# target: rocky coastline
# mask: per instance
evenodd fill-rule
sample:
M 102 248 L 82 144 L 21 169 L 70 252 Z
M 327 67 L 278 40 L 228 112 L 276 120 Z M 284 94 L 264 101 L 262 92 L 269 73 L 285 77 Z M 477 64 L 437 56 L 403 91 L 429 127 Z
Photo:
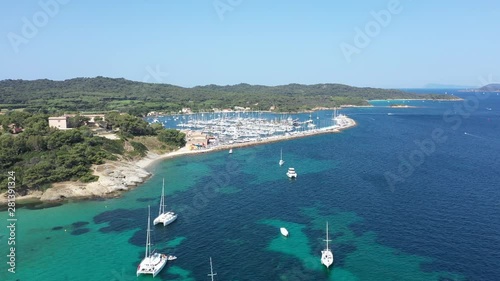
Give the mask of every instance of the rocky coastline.
M 163 154 L 158 154 L 150 152 L 144 157 L 137 161 L 120 160 L 116 161 L 107 161 L 105 164 L 92 166 L 93 174 L 99 177 L 98 181 L 86 183 L 70 181 L 55 183 L 45 191 L 34 191 L 22 196 L 16 194 L 16 203 L 18 204 L 35 202 L 39 201 L 44 202 L 53 202 L 77 199 L 110 198 L 118 196 L 123 192 L 127 191 L 145 182 L 153 174 L 147 171 L 148 167 L 160 160 L 186 155 L 213 152 L 233 148 L 257 145 L 299 138 L 328 133 L 338 133 L 345 129 L 357 126 L 356 122 L 352 119 L 345 117 L 345 123 L 340 127 L 324 128 L 305 132 L 291 136 L 280 136 L 256 142 L 241 143 L 237 143 L 230 145 L 221 145 L 217 147 L 197 150 L 191 150 L 186 146 L 175 151 Z M 0 206 L 7 205 L 7 192 L 0 194 Z

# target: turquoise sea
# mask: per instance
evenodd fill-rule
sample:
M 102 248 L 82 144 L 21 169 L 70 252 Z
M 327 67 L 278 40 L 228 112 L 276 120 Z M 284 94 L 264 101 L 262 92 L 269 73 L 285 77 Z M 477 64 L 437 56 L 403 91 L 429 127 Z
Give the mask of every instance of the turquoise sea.
M 215 280 L 318 280 L 419 280 L 500 280 L 500 97 L 496 93 L 486 94 L 460 93 L 447 90 L 467 99 L 459 102 L 403 101 L 416 108 L 389 108 L 386 101 L 374 102 L 375 108 L 349 108 L 342 112 L 356 120 L 358 126 L 338 134 L 328 134 L 257 146 L 235 149 L 231 155 L 224 151 L 165 160 L 150 168 L 154 175 L 146 183 L 116 199 L 71 202 L 60 205 L 29 205 L 16 208 L 16 274 L 8 272 L 9 236 L 6 210 L 1 211 L 0 249 L 1 253 L 0 280 L 38 281 L 87 280 L 119 281 L 152 280 L 151 276 L 135 277 L 135 271 L 144 254 L 148 204 L 154 215 L 157 211 L 162 179 L 165 178 L 167 207 L 179 213 L 177 221 L 167 227 L 155 226 L 152 233 L 154 245 L 159 251 L 177 256 L 177 260 L 168 263 L 155 280 L 210 280 L 209 256 L 213 258 Z M 319 264 L 327 220 L 330 226 L 331 245 L 336 259 L 329 271 Z M 287 167 L 295 167 L 299 179 L 291 181 L 285 175 Z M 320 120 L 331 118 L 332 111 L 322 111 L 312 114 Z M 286 227 L 291 235 L 287 238 L 280 236 L 279 227 Z M 281 148 L 286 162 L 282 168 L 278 164 Z

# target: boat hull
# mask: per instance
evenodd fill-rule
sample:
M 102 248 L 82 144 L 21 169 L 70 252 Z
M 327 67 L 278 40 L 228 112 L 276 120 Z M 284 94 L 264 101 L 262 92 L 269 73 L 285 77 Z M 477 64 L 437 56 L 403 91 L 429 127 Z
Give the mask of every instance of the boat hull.
M 280 228 L 280 231 L 283 236 L 288 237 L 289 233 L 286 228 Z
M 176 214 L 172 212 L 168 212 L 158 216 L 158 217 L 154 219 L 153 223 L 154 225 L 161 224 L 164 226 L 168 225 L 173 222 L 177 219 L 177 214 Z
M 321 263 L 324 265 L 328 268 L 333 264 L 333 252 L 332 254 L 331 250 L 323 250 L 322 253 L 321 259 Z
M 139 265 L 136 273 L 137 275 L 138 276 L 142 274 L 148 274 L 153 275 L 154 278 L 164 267 L 167 263 L 167 256 L 163 254 L 156 253 L 151 256 L 152 257 L 147 257 L 143 259 Z
M 289 177 L 291 179 L 293 179 L 297 177 L 297 174 L 294 168 L 289 168 L 286 174 L 288 178 Z

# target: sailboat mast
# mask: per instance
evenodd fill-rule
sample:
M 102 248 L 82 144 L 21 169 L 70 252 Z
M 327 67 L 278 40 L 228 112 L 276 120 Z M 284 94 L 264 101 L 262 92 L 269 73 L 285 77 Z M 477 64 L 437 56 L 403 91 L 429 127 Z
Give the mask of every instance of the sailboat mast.
M 328 222 L 326 222 L 326 247 L 328 250 L 328 241 L 329 243 L 328 237 L 329 239 L 328 234 Z
M 148 204 L 148 217 L 147 234 L 146 249 L 145 254 L 145 258 L 148 258 L 150 255 L 150 207 Z
M 211 273 L 207 275 L 210 276 L 212 281 L 214 280 L 213 276 L 217 275 L 217 273 L 213 273 L 212 260 L 210 256 L 210 263 Z
M 163 214 L 165 212 L 164 208 L 165 210 L 164 194 L 164 179 L 163 177 L 162 192 L 160 203 L 159 215 Z

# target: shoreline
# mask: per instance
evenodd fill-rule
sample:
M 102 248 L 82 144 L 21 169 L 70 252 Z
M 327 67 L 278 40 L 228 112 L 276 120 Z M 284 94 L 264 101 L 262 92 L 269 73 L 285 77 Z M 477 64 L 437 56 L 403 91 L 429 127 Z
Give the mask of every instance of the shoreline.
M 289 135 L 274 136 L 258 141 L 219 145 L 214 147 L 204 149 L 190 150 L 188 145 L 175 151 L 162 154 L 158 154 L 151 152 L 141 159 L 134 162 L 122 160 L 123 161 L 109 161 L 101 165 L 93 165 L 94 175 L 100 176 L 97 181 L 88 183 L 76 182 L 67 181 L 67 182 L 54 183 L 51 187 L 44 191 L 35 191 L 23 196 L 16 196 L 16 203 L 20 204 L 54 202 L 65 202 L 69 200 L 82 200 L 93 199 L 114 198 L 120 196 L 122 193 L 137 187 L 142 184 L 153 175 L 149 170 L 153 165 L 162 160 L 183 156 L 214 152 L 236 148 L 260 145 L 290 140 L 323 134 L 338 133 L 358 125 L 352 118 L 344 117 L 342 125 L 322 128 Z M 7 205 L 7 192 L 0 194 L 0 206 Z
M 329 110 L 333 110 L 335 109 L 340 110 L 348 108 L 352 108 L 375 107 L 374 105 L 353 105 L 347 104 L 334 107 L 316 107 L 309 110 L 293 111 L 292 112 L 286 111 L 260 110 L 243 110 L 221 111 L 203 111 L 187 113 L 165 114 L 167 113 L 147 116 L 148 117 L 165 117 L 169 116 L 192 115 L 202 114 L 235 113 L 261 113 L 284 114 L 299 114 L 310 113 L 318 111 Z M 367 102 L 378 101 L 376 102 L 385 101 L 448 101 L 452 102 L 461 101 L 465 99 L 456 96 L 452 99 L 438 99 L 426 98 L 404 99 L 384 99 L 366 100 Z
M 37 190 L 29 192 L 25 195 L 21 196 L 17 193 L 15 199 L 16 205 L 20 205 L 33 203 L 56 202 L 66 202 L 69 200 L 83 200 L 92 199 L 113 198 L 118 196 L 123 192 L 130 190 L 138 186 L 153 175 L 144 169 L 136 165 L 134 162 L 122 160 L 123 161 L 108 161 L 104 164 L 91 166 L 94 175 L 99 176 L 98 180 L 93 182 L 85 183 L 77 181 L 69 181 L 53 183 L 51 187 L 43 191 Z M 0 194 L 0 206 L 6 206 L 8 201 L 6 197 L 7 192 Z
M 186 146 L 176 151 L 158 155 L 159 154 L 147 156 L 136 163 L 140 167 L 144 169 L 149 168 L 158 161 L 187 155 L 193 155 L 197 154 L 215 152 L 223 150 L 228 150 L 233 148 L 237 148 L 260 145 L 296 139 L 311 136 L 332 133 L 339 133 L 344 130 L 350 128 L 357 126 L 357 124 L 352 118 L 344 118 L 348 122 L 345 126 L 334 128 L 336 127 L 329 127 L 307 131 L 299 134 L 286 136 L 278 136 L 272 137 L 259 141 L 219 145 L 215 147 L 196 150 L 189 150 Z
M 453 102 L 465 100 L 463 98 L 457 97 L 453 99 L 433 99 L 427 98 L 415 99 L 390 99 L 372 100 L 368 100 L 369 102 L 373 102 L 390 101 L 448 101 Z

